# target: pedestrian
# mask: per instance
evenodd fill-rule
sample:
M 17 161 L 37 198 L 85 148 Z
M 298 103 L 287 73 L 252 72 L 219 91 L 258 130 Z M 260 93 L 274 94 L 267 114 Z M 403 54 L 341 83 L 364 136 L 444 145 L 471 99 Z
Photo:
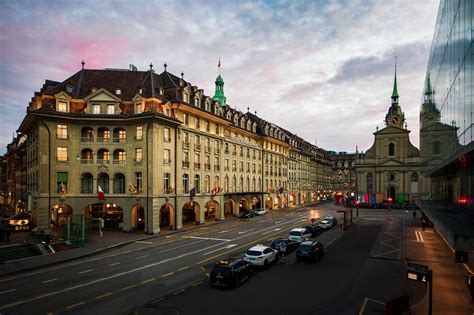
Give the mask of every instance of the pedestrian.
M 466 283 L 468 288 L 469 288 L 471 296 L 471 303 L 474 302 L 474 274 L 468 274 L 466 278 Z
M 416 214 L 417 216 L 416 211 L 413 211 L 413 215 L 412 213 L 413 217 L 414 221 L 416 218 Z
M 425 231 L 426 224 L 426 220 L 427 219 L 423 218 L 422 223 L 422 230 Z

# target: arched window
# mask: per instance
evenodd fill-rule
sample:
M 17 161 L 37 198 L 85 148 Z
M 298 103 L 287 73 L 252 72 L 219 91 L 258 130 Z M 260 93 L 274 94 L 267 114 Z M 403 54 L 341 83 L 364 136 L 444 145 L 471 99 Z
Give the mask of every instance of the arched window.
M 256 189 L 256 181 L 255 177 L 253 177 L 252 186 L 252 191 L 254 191 L 255 193 Z
M 372 193 L 373 191 L 373 175 L 372 173 L 368 173 L 367 176 L 367 193 Z
M 108 174 L 104 173 L 100 173 L 98 176 L 97 181 L 98 187 L 99 185 L 104 193 L 109 193 L 109 178 Z
M 229 179 L 227 175 L 226 176 L 224 180 L 224 190 L 225 192 L 229 192 Z
M 215 176 L 214 183 L 214 187 L 215 187 L 218 192 L 219 190 L 220 184 L 219 177 L 220 176 Z
M 93 178 L 92 174 L 88 173 L 85 173 L 81 175 L 81 193 L 84 194 L 89 194 L 93 193 Z
M 390 156 L 394 156 L 395 146 L 393 143 L 390 143 L 389 146 L 389 150 L 388 155 Z
M 232 188 L 231 186 L 232 190 L 230 190 L 235 192 L 236 190 L 236 179 L 235 174 L 232 180 Z
M 241 192 L 245 191 L 244 190 L 244 181 L 242 175 L 240 179 L 240 183 L 239 187 Z
M 124 194 L 125 192 L 125 177 L 123 174 L 119 173 L 118 173 L 114 175 L 113 184 L 113 193 L 116 194 Z
M 196 194 L 200 192 L 200 179 L 199 175 L 195 175 L 194 180 L 194 187 L 196 190 Z
M 209 193 L 210 191 L 210 176 L 208 175 L 206 175 L 205 180 L 205 187 L 206 193 Z
M 411 181 L 414 182 L 418 182 L 418 174 L 415 172 L 414 171 L 411 175 Z
M 189 175 L 187 174 L 183 174 L 183 179 L 182 177 L 183 185 L 183 192 L 185 193 L 189 193 Z
M 81 152 L 81 164 L 92 164 L 93 162 L 93 151 L 90 149 L 83 149 Z

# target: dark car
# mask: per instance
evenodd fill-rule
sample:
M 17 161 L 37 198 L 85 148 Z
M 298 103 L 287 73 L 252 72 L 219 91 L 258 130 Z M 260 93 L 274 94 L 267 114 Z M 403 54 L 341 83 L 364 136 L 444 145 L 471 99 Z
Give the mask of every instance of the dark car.
M 296 252 L 297 261 L 298 260 L 302 260 L 306 259 L 308 260 L 319 261 L 319 260 L 324 254 L 324 247 L 320 242 L 316 241 L 306 241 L 301 243 Z
M 295 251 L 298 246 L 299 243 L 293 241 L 286 238 L 279 238 L 274 240 L 273 240 L 271 244 L 271 248 L 277 250 L 280 256 L 281 255 L 287 255 Z M 283 249 L 281 244 L 285 244 L 285 251 L 281 251 Z
M 249 210 L 251 211 L 247 211 L 240 217 L 246 219 L 251 218 L 257 215 L 256 211 L 254 210 Z
M 337 225 L 337 219 L 333 216 L 328 216 L 323 219 L 331 222 L 332 222 L 332 225 L 335 226 Z
M 321 227 L 317 224 L 313 225 L 309 225 L 304 227 L 305 228 L 311 232 L 312 236 L 317 236 L 322 233 L 325 229 Z
M 214 264 L 211 270 L 209 277 L 209 281 L 212 286 L 218 286 L 237 287 L 243 282 L 250 278 L 252 274 L 252 264 L 243 260 L 239 258 L 227 258 L 221 260 Z

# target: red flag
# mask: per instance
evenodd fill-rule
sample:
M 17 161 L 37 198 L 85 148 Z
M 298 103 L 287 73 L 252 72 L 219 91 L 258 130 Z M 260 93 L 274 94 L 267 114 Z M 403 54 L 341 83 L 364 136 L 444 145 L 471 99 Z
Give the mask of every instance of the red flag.
M 211 190 L 211 195 L 214 196 L 215 196 L 217 191 L 216 188 L 217 187 L 213 187 Z
M 105 201 L 105 195 L 103 191 L 100 186 L 99 184 L 98 189 L 98 200 L 101 201 Z
M 218 66 L 219 69 L 221 66 L 221 62 L 219 57 Z

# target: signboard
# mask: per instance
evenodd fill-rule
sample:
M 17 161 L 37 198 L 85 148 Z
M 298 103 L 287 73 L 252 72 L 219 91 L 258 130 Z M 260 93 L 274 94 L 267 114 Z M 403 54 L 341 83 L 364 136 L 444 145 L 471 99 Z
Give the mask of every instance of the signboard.
M 407 275 L 408 279 L 424 282 L 430 281 L 430 273 L 428 269 L 428 266 L 419 264 L 412 263 L 408 262 L 407 265 Z

